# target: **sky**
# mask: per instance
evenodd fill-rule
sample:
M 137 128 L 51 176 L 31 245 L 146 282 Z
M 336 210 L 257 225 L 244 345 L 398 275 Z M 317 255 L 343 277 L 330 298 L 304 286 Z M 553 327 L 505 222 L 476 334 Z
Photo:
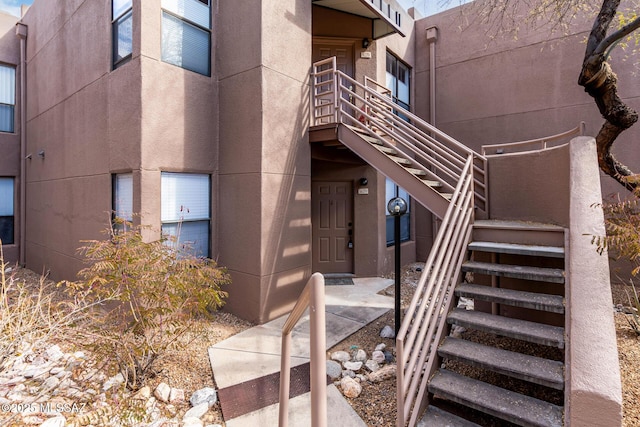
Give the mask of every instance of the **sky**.
M 20 5 L 22 4 L 31 5 L 33 2 L 33 0 L 0 0 L 0 10 L 9 13 L 18 17 L 20 17 Z
M 399 0 L 399 3 L 406 9 L 414 6 L 424 16 L 428 16 L 450 7 L 457 6 L 460 2 L 460 0 Z M 31 5 L 34 0 L 0 0 L 0 10 L 14 15 L 20 17 L 20 4 Z

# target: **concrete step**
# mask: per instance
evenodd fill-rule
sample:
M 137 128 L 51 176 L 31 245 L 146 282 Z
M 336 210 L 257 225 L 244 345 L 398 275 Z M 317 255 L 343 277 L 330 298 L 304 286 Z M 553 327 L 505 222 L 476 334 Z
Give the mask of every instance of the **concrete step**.
M 469 244 L 468 249 L 473 251 L 477 251 L 497 253 L 523 255 L 543 257 L 564 258 L 564 248 L 556 246 L 526 245 L 510 243 L 491 242 L 481 241 L 474 241 Z
M 456 308 L 448 316 L 446 321 L 450 324 L 455 324 L 469 329 L 473 329 L 544 345 L 555 347 L 562 349 L 564 348 L 564 328 L 517 319 L 508 318 L 481 312 Z
M 497 288 L 480 285 L 463 283 L 456 287 L 455 294 L 460 297 L 472 298 L 472 299 L 525 308 L 562 314 L 565 312 L 564 301 L 563 296 L 531 292 L 513 290 L 504 288 Z
M 537 281 L 556 283 L 564 284 L 564 270 L 560 269 L 502 264 L 489 263 L 472 261 L 465 261 L 462 266 L 462 271 L 496 276 L 500 276 L 514 278 Z
M 480 344 L 471 341 L 450 337 L 446 337 L 438 350 L 438 354 L 444 358 L 460 361 L 469 365 L 489 370 L 512 377 L 559 390 L 564 390 L 563 363 L 538 357 L 518 353 Z
M 432 405 L 430 405 L 425 412 L 425 413 L 417 425 L 419 427 L 480 427 L 479 425 L 452 414 L 446 411 Z
M 521 426 L 542 426 L 546 427 L 563 425 L 563 408 L 534 398 L 507 390 L 442 369 L 431 379 L 428 388 L 430 393 L 491 415 Z

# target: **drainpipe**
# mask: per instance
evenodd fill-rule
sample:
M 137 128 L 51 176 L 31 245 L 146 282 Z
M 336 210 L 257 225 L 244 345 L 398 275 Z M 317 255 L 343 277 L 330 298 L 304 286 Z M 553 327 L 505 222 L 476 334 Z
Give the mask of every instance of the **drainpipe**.
M 429 45 L 430 56 L 429 63 L 429 96 L 430 100 L 429 121 L 431 125 L 436 126 L 436 95 L 435 97 L 436 89 L 435 85 L 436 79 L 436 65 L 435 44 L 437 40 L 437 27 L 433 27 L 427 28 L 426 33 L 427 42 Z M 440 222 L 434 215 L 432 222 L 432 238 L 434 239 L 438 232 Z
M 429 44 L 430 54 L 430 59 L 429 64 L 430 68 L 429 73 L 430 101 L 430 123 L 434 126 L 436 125 L 435 121 L 436 117 L 436 98 L 435 94 L 436 90 L 435 84 L 436 80 L 436 66 L 435 43 L 437 40 L 437 27 L 431 27 L 426 30 L 427 40 Z
M 20 200 L 19 204 L 20 208 L 19 245 L 19 265 L 25 266 L 26 238 L 26 144 L 26 47 L 27 31 L 28 27 L 20 22 L 16 26 L 16 34 L 20 41 L 20 154 L 21 158 L 20 175 Z

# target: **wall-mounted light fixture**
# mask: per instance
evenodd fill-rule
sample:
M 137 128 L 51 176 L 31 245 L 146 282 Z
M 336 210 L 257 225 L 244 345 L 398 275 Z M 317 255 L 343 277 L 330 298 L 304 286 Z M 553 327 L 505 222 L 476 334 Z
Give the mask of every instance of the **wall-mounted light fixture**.
M 41 150 L 38 152 L 38 156 L 43 159 L 45 158 L 45 152 L 44 150 Z
M 366 186 L 368 183 L 368 179 L 363 177 L 359 181 L 360 186 Z
M 362 48 L 366 49 L 367 48 L 369 47 L 370 43 L 369 39 L 368 38 L 364 38 L 362 41 Z

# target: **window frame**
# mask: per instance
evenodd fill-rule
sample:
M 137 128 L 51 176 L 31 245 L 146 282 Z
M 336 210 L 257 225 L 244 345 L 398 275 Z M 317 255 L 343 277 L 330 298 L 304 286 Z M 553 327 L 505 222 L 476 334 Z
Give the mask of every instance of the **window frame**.
M 132 222 L 134 214 L 133 213 L 133 208 L 134 178 L 132 172 L 124 172 L 122 173 L 116 173 L 112 174 L 112 220 L 115 221 L 116 217 L 120 218 L 120 219 L 125 221 Z M 127 200 L 126 204 L 130 205 L 130 212 L 123 211 L 126 216 L 127 217 L 119 215 L 120 211 L 122 211 L 122 203 L 118 193 L 118 189 L 120 188 L 118 184 L 118 178 L 130 177 L 130 183 L 131 187 L 129 192 L 131 196 L 130 204 Z
M 212 72 L 212 68 L 211 64 L 212 58 L 211 50 L 212 46 L 212 34 L 213 20 L 211 14 L 211 0 L 192 0 L 204 4 L 208 11 L 208 20 L 209 26 L 206 27 L 190 19 L 176 11 L 169 9 L 167 5 L 161 5 L 161 36 L 160 40 L 161 46 L 161 61 L 163 62 L 204 76 L 211 77 Z M 205 34 L 207 38 L 207 68 L 206 73 L 172 62 L 165 59 L 163 53 L 165 40 L 163 27 L 165 14 L 179 21 L 184 25 L 189 26 Z
M 12 103 L 0 102 L 0 106 L 8 106 L 11 112 L 10 129 L 4 129 L 0 127 L 0 133 L 15 133 L 15 115 L 16 99 L 17 83 L 16 66 L 14 65 L 4 63 L 0 63 L 0 68 L 4 68 L 9 70 L 12 72 L 11 99 Z
M 130 0 L 128 7 L 121 12 L 118 16 L 114 16 L 115 10 L 114 11 L 115 4 L 115 0 L 112 0 L 112 8 L 111 6 L 112 16 L 111 28 L 112 34 L 112 69 L 114 70 L 126 63 L 132 58 L 133 50 L 133 0 Z M 131 20 L 131 51 L 126 55 L 119 59 L 118 58 L 119 38 L 118 39 L 119 33 L 117 30 L 120 24 L 129 19 Z
M 395 246 L 395 216 L 388 213 L 387 206 L 389 201 L 395 197 L 402 197 L 407 202 L 407 212 L 400 217 L 401 225 L 401 235 L 400 244 L 411 240 L 411 197 L 404 189 L 388 178 L 385 178 L 385 202 L 384 206 L 385 216 L 385 236 L 387 247 Z M 393 184 L 393 195 L 388 195 L 386 189 L 389 184 Z
M 4 215 L 0 214 L 0 219 L 10 219 L 9 221 L 11 233 L 11 237 L 9 241 L 5 240 L 2 240 L 2 245 L 14 245 L 16 242 L 16 223 L 15 218 L 16 196 L 16 178 L 9 176 L 0 176 L 0 180 L 10 180 L 11 184 L 11 201 L 10 199 L 11 207 L 11 215 Z M 0 199 L 0 204 L 2 201 Z
M 172 227 L 188 224 L 202 223 L 206 222 L 207 228 L 207 236 L 206 249 L 205 253 L 196 253 L 196 256 L 200 256 L 210 258 L 211 254 L 212 219 L 212 209 L 211 205 L 212 195 L 212 179 L 211 174 L 205 173 L 175 172 L 161 171 L 160 196 L 161 211 L 160 213 L 161 231 L 164 238 L 173 234 L 165 232 L 165 225 Z M 206 202 L 207 213 L 206 217 L 202 216 L 197 216 L 193 218 L 183 218 L 185 217 L 167 219 L 163 218 L 163 206 L 165 194 L 163 186 L 163 177 L 168 175 L 178 175 L 198 177 L 206 177 L 207 181 L 206 191 Z M 183 240 L 177 241 L 178 247 L 182 246 Z M 181 204 L 181 209 L 184 208 Z

